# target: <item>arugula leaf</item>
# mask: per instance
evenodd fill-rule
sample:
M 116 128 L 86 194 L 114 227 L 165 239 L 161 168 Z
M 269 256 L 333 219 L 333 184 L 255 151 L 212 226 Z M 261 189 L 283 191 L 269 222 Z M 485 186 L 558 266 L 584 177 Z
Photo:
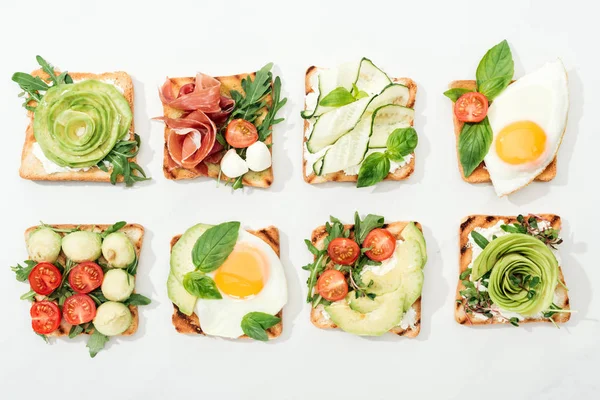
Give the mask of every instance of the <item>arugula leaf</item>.
M 240 223 L 236 221 L 234 222 L 228 222 L 217 225 L 208 229 L 199 237 L 194 246 L 192 252 L 192 260 L 197 269 L 205 273 L 211 272 L 220 267 L 232 251 L 236 243 L 238 236 L 240 227 Z
M 43 334 L 40 334 L 36 332 L 36 336 L 37 335 L 43 339 L 46 344 L 49 344 L 49 340 L 47 336 Z
M 122 302 L 127 306 L 131 305 L 132 306 L 142 306 L 151 304 L 151 300 L 147 297 L 140 294 L 134 293 L 132 293 L 128 299 Z
M 343 87 L 337 87 L 324 97 L 318 104 L 325 107 L 340 107 L 352 103 L 356 100 L 352 93 Z
M 476 72 L 477 90 L 484 95 L 491 101 L 506 88 L 512 79 L 514 74 L 514 63 L 509 45 L 506 40 L 504 40 L 487 51 L 478 66 Z
M 475 231 L 472 231 L 471 234 L 472 237 L 475 242 L 481 249 L 485 249 L 489 242 L 484 236 Z
M 241 80 L 241 85 L 244 92 L 244 96 L 239 92 L 234 90 L 230 91 L 231 98 L 237 103 L 227 122 L 237 118 L 241 118 L 253 123 L 261 114 L 263 109 L 266 105 L 264 99 L 269 93 L 271 89 L 272 75 L 270 71 L 274 63 L 269 63 L 259 70 L 253 79 L 249 76 Z
M 51 86 L 39 77 L 35 77 L 30 74 L 19 72 L 13 74 L 12 80 L 18 84 L 23 91 L 18 97 L 24 97 L 23 107 L 30 111 L 34 111 L 36 106 L 28 104 L 32 101 L 39 103 L 44 95 L 47 90 L 51 87 L 67 83 L 74 83 L 71 77 L 66 71 L 57 76 L 53 66 L 48 63 L 40 55 L 36 56 L 36 60 L 44 72 L 48 74 Z
M 512 224 L 514 225 L 501 225 L 501 229 L 506 232 L 509 233 L 518 233 L 524 234 L 528 233 L 526 227 L 516 224 Z
M 73 325 L 70 330 L 68 336 L 70 338 L 74 338 L 80 334 L 83 333 L 84 329 L 82 325 Z
M 16 265 L 18 266 L 11 267 L 11 269 L 16 275 L 16 279 L 21 282 L 23 282 L 27 280 L 31 271 L 37 264 L 35 261 L 31 260 L 25 260 L 24 263 L 26 266 L 24 267 L 19 264 Z
M 217 288 L 215 283 L 212 278 L 199 271 L 193 271 L 185 274 L 183 281 L 183 285 L 187 292 L 199 298 L 215 300 L 222 299 L 222 296 Z
M 461 88 L 454 88 L 446 91 L 443 94 L 454 102 L 455 102 L 463 95 L 469 92 L 472 92 L 472 90 Z
M 386 154 L 390 160 L 398 162 L 403 161 L 405 156 L 412 153 L 418 145 L 418 137 L 415 128 L 409 127 L 407 128 L 398 128 L 391 133 L 387 140 L 386 147 L 387 147 Z
M 110 177 L 111 184 L 116 184 L 118 177 L 123 176 L 126 186 L 131 186 L 136 182 L 148 180 L 152 178 L 147 177 L 141 166 L 129 159 L 138 155 L 141 142 L 139 134 L 134 135 L 135 140 L 130 141 L 122 140 L 117 143 L 104 159 L 97 164 L 98 168 L 105 172 L 109 171 L 104 162 L 110 163 L 112 167 L 112 171 Z
M 493 140 L 493 134 L 487 116 L 483 121 L 473 124 L 465 123 L 460 134 L 458 147 L 459 157 L 463 170 L 464 176 L 468 178 L 480 164 L 488 152 Z
M 33 301 L 33 298 L 34 300 L 36 294 L 35 291 L 31 290 L 20 296 L 20 300 L 24 300 Z
M 119 221 L 108 228 L 103 232 L 100 235 L 103 239 L 110 234 L 118 231 L 128 224 L 124 221 Z
M 89 350 L 90 357 L 93 358 L 104 348 L 106 344 L 109 340 L 109 337 L 101 334 L 96 328 L 93 333 L 89 337 L 88 342 L 86 346 Z
M 371 186 L 383 180 L 388 175 L 390 167 L 390 161 L 385 153 L 376 152 L 369 155 L 363 162 L 359 170 L 357 185 L 358 188 Z
M 102 304 L 103 303 L 108 301 L 108 299 L 106 299 L 100 289 L 97 290 L 89 293 L 88 294 L 95 302 L 98 306 Z
M 354 228 L 355 240 L 360 246 L 364 241 L 369 232 L 370 232 L 374 229 L 382 227 L 384 224 L 384 217 L 378 215 L 368 214 L 365 219 L 361 221 L 358 215 L 358 211 L 355 214 L 355 225 Z M 356 224 L 357 219 L 360 224 Z
M 272 126 L 284 121 L 284 118 L 275 118 L 280 109 L 287 103 L 287 98 L 281 99 L 281 81 L 279 77 L 276 77 L 274 81 L 272 93 L 272 105 L 268 109 L 267 113 L 265 117 L 258 128 L 259 137 L 259 141 L 265 141 L 271 134 L 272 130 Z
M 137 268 L 139 261 L 137 254 L 131 264 L 129 264 L 126 268 L 126 272 L 130 275 L 135 276 L 137 272 Z
M 241 327 L 244 333 L 251 338 L 261 341 L 268 341 L 268 337 L 266 330 L 278 324 L 282 320 L 275 316 L 261 312 L 250 312 L 243 317 L 241 323 Z
M 50 80 L 52 81 L 53 85 L 58 85 L 59 83 L 54 70 L 54 67 L 51 65 L 44 59 L 41 56 L 37 55 L 36 60 L 41 67 L 44 72 L 48 75 Z

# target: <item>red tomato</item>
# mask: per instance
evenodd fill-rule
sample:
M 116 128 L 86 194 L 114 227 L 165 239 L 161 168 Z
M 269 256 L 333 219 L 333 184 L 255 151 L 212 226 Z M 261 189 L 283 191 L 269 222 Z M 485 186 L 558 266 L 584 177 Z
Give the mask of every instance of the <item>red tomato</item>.
M 63 315 L 68 324 L 77 325 L 88 322 L 93 320 L 96 314 L 96 305 L 93 299 L 86 294 L 75 294 L 75 295 L 68 297 L 63 304 Z
M 195 90 L 195 84 L 193 83 L 189 83 L 184 85 L 180 88 L 178 95 L 178 97 L 191 93 Z
M 345 265 L 352 265 L 358 258 L 360 254 L 360 249 L 357 243 L 351 239 L 345 238 L 336 238 L 330 242 L 327 249 L 329 257 L 333 260 L 333 262 L 338 264 Z
M 47 300 L 38 302 L 34 302 L 30 310 L 30 314 L 32 319 L 32 327 L 35 332 L 39 334 L 48 334 L 53 332 L 59 327 L 61 319 L 61 313 L 57 304 Z
M 317 284 L 317 291 L 325 300 L 332 301 L 337 301 L 345 298 L 348 292 L 348 286 L 344 274 L 337 270 L 331 269 L 323 272 L 318 279 Z
M 256 127 L 251 123 L 243 119 L 234 119 L 227 126 L 225 137 L 228 144 L 235 148 L 245 148 L 255 143 L 258 139 L 258 133 Z
M 74 267 L 69 274 L 69 283 L 75 292 L 82 293 L 88 293 L 101 286 L 104 275 L 102 268 L 94 262 L 83 262 Z
M 377 229 L 373 229 L 366 237 L 363 243 L 363 247 L 372 249 L 364 254 L 373 261 L 383 261 L 391 257 L 395 251 L 396 243 L 395 237 L 386 229 L 379 228 Z
M 32 289 L 38 294 L 43 295 L 48 295 L 54 291 L 62 283 L 62 275 L 58 268 L 52 264 L 47 262 L 43 262 L 36 265 L 31 271 L 28 278 Z
M 483 94 L 476 92 L 467 92 L 456 100 L 454 107 L 454 113 L 459 121 L 473 123 L 482 121 L 486 117 L 488 110 L 488 100 Z

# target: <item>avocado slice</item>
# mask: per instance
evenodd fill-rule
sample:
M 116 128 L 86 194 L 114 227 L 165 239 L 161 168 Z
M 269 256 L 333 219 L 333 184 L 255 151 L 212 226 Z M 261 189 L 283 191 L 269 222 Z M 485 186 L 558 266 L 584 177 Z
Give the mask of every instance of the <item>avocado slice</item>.
M 193 313 L 197 298 L 186 291 L 182 284 L 175 278 L 174 274 L 170 273 L 167 282 L 167 286 L 168 296 L 171 301 L 178 306 L 179 310 L 183 313 L 189 316 Z
M 350 306 L 348 298 L 335 302 L 328 306 L 325 306 L 325 310 L 329 315 L 332 321 L 344 331 L 358 335 L 365 336 L 379 336 L 387 332 L 400 323 L 404 312 L 403 307 L 405 297 L 401 289 L 389 293 L 378 297 L 380 304 L 377 308 L 370 312 L 363 313 L 353 310 Z
M 414 222 L 409 222 L 406 226 L 402 232 L 402 235 L 405 240 L 416 240 L 420 247 L 423 260 L 423 267 L 427 261 L 427 257 L 426 244 L 423 234 L 419 228 L 418 228 Z
M 413 268 L 408 270 L 404 271 L 401 277 L 401 281 L 400 290 L 404 293 L 405 297 L 403 309 L 406 312 L 421 295 L 424 278 L 424 274 L 422 268 Z
M 356 291 L 348 292 L 347 298 L 350 308 L 355 311 L 362 313 L 368 313 L 373 311 L 378 308 L 382 304 L 384 300 L 384 296 L 378 296 L 372 299 L 367 296 L 356 297 Z
M 211 225 L 203 224 L 197 224 L 187 230 L 179 239 L 173 247 L 171 251 L 170 264 L 170 269 L 175 278 L 181 283 L 183 283 L 183 279 L 186 274 L 195 270 L 195 266 L 192 259 L 192 251 L 195 244 L 198 239 Z

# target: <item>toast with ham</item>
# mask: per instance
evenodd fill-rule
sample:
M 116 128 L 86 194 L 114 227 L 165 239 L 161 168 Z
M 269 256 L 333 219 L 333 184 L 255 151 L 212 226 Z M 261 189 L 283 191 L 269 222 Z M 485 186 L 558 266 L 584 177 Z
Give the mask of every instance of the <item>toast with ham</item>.
M 100 182 L 110 182 L 110 177 L 111 171 L 105 172 L 95 166 L 86 171 L 82 170 L 78 170 L 50 173 L 45 170 L 43 164 L 33 153 L 33 146 L 36 142 L 33 130 L 33 123 L 34 113 L 28 110 L 29 123 L 26 131 L 24 147 L 22 151 L 21 164 L 19 171 L 20 176 L 25 179 L 39 181 L 77 181 Z M 93 79 L 113 84 L 121 91 L 131 107 L 132 113 L 134 110 L 134 91 L 132 79 L 127 73 L 120 71 L 119 72 L 103 73 L 99 74 L 87 73 L 69 73 L 75 82 Z M 32 76 L 38 76 L 45 80 L 49 76 L 40 69 L 32 72 Z M 130 138 L 133 139 L 134 127 L 134 123 L 132 119 L 130 130 Z M 117 182 L 123 182 L 123 176 L 118 176 Z M 134 156 L 130 161 L 136 161 Z

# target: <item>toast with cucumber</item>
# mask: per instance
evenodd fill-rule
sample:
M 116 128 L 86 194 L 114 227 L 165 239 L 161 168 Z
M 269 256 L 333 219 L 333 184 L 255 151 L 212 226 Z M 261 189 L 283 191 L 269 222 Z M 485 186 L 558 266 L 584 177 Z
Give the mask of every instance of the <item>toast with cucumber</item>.
M 549 322 L 555 325 L 565 323 L 570 319 L 571 312 L 568 291 L 562 271 L 558 248 L 562 241 L 560 237 L 561 217 L 551 214 L 511 216 L 471 215 L 463 220 L 459 229 L 459 280 L 456 292 L 455 318 L 458 323 L 468 326 L 475 326 L 497 324 L 511 324 L 516 327 L 523 323 L 540 322 Z
M 427 261 L 426 243 L 419 222 L 385 222 L 383 217 L 371 214 L 361 219 L 357 212 L 354 224 L 343 224 L 337 219 L 332 217 L 330 222 L 312 231 L 311 240 L 305 241 L 315 261 L 302 268 L 309 271 L 307 302 L 311 304 L 311 322 L 317 327 L 323 329 L 340 328 L 347 332 L 362 336 L 379 336 L 388 332 L 411 338 L 419 336 L 421 324 L 421 298 L 424 279 L 423 269 Z
M 417 84 L 409 78 L 391 78 L 365 57 L 357 62 L 350 62 L 331 69 L 325 69 L 312 66 L 307 69 L 305 80 L 305 109 L 301 114 L 304 119 L 303 158 L 303 172 L 305 181 L 314 184 L 332 181 L 343 182 L 357 182 L 357 187 L 371 186 L 382 180 L 405 180 L 415 171 L 415 149 L 418 143 L 418 137 L 414 127 L 414 107 L 417 90 Z
M 77 225 L 69 224 L 32 226 L 24 232 L 29 259 L 11 268 L 15 272 L 17 281 L 29 283 L 30 290 L 20 298 L 31 302 L 32 329 L 47 342 L 49 337 L 67 336 L 72 338 L 82 334 L 89 334 L 88 347 L 92 358 L 100 351 L 111 336 L 128 336 L 136 333 L 139 323 L 138 306 L 150 304 L 150 299 L 135 292 L 135 283 L 144 233 L 143 226 L 122 221 L 111 225 Z
M 143 170 L 136 162 L 141 138 L 134 132 L 134 89 L 131 77 L 123 71 L 97 74 L 91 73 L 60 73 L 39 55 L 37 59 L 41 67 L 30 74 L 16 72 L 12 78 L 23 91 L 20 96 L 24 98 L 23 106 L 27 111 L 29 122 L 26 131 L 19 172 L 23 179 L 46 181 L 79 181 L 124 183 L 128 186 L 147 179 Z

